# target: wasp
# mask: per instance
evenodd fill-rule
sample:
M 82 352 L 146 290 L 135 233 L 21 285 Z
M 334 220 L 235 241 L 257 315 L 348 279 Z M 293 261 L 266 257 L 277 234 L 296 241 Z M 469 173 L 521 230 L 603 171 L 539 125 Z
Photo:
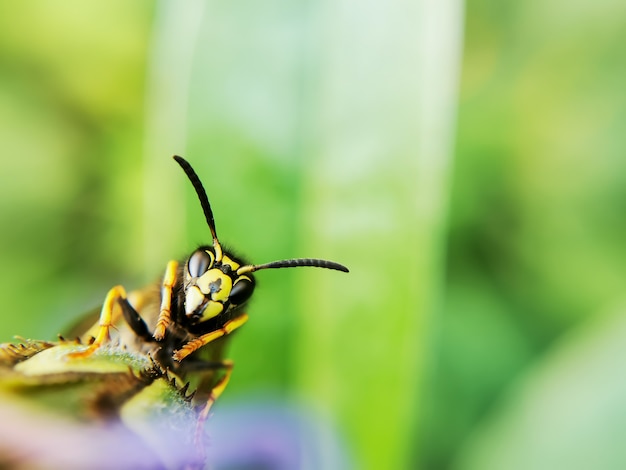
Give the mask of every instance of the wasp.
M 103 303 L 98 319 L 82 336 L 91 343 L 82 350 L 70 353 L 70 357 L 77 359 L 88 357 L 100 348 L 112 342 L 111 332 L 115 334 L 117 342 L 126 349 L 148 355 L 164 370 L 172 373 L 184 380 L 195 376 L 195 400 L 199 399 L 198 430 L 202 427 L 212 405 L 226 388 L 233 369 L 233 362 L 221 358 L 225 338 L 246 323 L 248 317 L 245 308 L 255 289 L 254 272 L 268 269 L 302 267 L 316 267 L 348 272 L 346 267 L 338 263 L 321 259 L 304 258 L 280 260 L 261 264 L 252 264 L 224 249 L 217 235 L 212 208 L 202 183 L 190 164 L 180 156 L 174 156 L 195 189 L 212 238 L 212 243 L 196 248 L 185 261 L 168 261 L 162 281 L 142 289 L 127 293 L 123 286 L 119 285 L 110 289 Z M 216 379 L 216 370 L 223 370 L 222 374 Z

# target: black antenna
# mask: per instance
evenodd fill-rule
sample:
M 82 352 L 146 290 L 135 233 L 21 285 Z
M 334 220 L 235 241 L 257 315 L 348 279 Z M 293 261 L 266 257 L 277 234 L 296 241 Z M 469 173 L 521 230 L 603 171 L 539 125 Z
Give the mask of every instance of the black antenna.
M 213 238 L 213 243 L 216 253 L 216 260 L 219 261 L 222 259 L 222 250 L 216 232 L 214 218 L 212 210 L 205 190 L 198 176 L 188 162 L 180 156 L 174 155 L 173 158 L 182 168 L 185 172 L 193 186 L 196 192 L 201 204 L 205 217 Z
M 237 271 L 237 274 L 240 275 L 248 272 L 252 272 L 264 269 L 289 268 L 294 267 L 317 267 L 336 270 L 344 272 L 349 272 L 348 268 L 338 263 L 322 259 L 302 258 L 291 259 L 275 261 L 259 265 L 249 265 L 240 267 Z

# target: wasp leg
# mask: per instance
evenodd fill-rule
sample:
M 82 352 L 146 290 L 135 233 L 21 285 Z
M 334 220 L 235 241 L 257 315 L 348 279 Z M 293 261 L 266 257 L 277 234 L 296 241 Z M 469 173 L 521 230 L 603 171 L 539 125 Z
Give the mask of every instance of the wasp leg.
M 171 321 L 171 305 L 173 288 L 177 279 L 178 261 L 170 261 L 167 265 L 162 285 L 162 290 L 160 312 L 153 336 L 158 342 L 164 338 L 166 330 Z
M 93 354 L 102 344 L 110 339 L 109 329 L 113 324 L 114 316 L 113 309 L 116 303 L 121 300 L 126 301 L 126 290 L 120 285 L 112 288 L 108 293 L 103 304 L 99 320 L 99 324 L 97 334 L 92 342 L 87 349 L 83 351 L 71 353 L 67 355 L 72 358 L 86 358 Z
M 232 374 L 232 370 L 234 365 L 232 361 L 228 360 L 224 360 L 219 364 L 219 368 L 224 368 L 225 370 L 224 374 L 213 387 L 207 400 L 198 415 L 198 419 L 196 425 L 195 439 L 194 440 L 197 448 L 204 454 L 204 447 L 202 442 L 204 433 L 204 427 L 208 417 L 211 408 L 224 391 L 229 381 Z
M 223 327 L 217 330 L 205 334 L 186 343 L 181 349 L 174 352 L 173 359 L 179 362 L 202 347 L 217 339 L 230 333 L 244 324 L 248 319 L 248 314 L 243 314 L 225 323 Z
M 125 297 L 118 298 L 118 302 L 122 310 L 123 315 L 127 323 L 136 335 L 142 339 L 148 341 L 154 341 L 146 323 L 136 310 Z

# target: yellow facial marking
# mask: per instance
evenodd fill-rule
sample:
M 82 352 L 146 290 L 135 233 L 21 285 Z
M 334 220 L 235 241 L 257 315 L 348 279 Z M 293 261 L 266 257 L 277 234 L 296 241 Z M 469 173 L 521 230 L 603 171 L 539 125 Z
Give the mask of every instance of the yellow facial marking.
M 226 264 L 230 265 L 233 271 L 236 271 L 240 266 L 240 264 L 235 261 L 231 258 L 226 255 L 224 255 L 222 260 L 222 264 Z
M 210 297 L 211 300 L 218 301 L 223 301 L 229 298 L 232 287 L 232 279 L 227 275 L 218 269 L 211 269 L 204 274 L 199 278 L 197 280 L 196 284 L 202 293 Z
M 185 311 L 187 315 L 191 314 L 205 301 L 205 297 L 203 293 L 195 286 L 191 286 L 188 290 L 186 294 L 185 303 Z
M 240 281 L 242 280 L 246 280 L 250 282 L 252 282 L 251 278 L 245 275 L 241 275 L 236 279 L 234 284 L 236 284 Z
M 206 308 L 203 313 L 200 321 L 207 320 L 214 317 L 218 315 L 222 312 L 223 308 L 223 304 L 219 302 L 213 301 L 209 301 Z

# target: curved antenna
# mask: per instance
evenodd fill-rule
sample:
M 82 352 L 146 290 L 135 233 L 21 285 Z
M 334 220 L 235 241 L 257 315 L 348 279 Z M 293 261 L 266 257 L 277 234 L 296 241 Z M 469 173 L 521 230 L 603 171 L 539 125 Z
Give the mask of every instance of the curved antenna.
M 216 232 L 214 218 L 212 210 L 205 190 L 198 176 L 188 162 L 183 158 L 175 154 L 172 158 L 179 164 L 186 174 L 193 186 L 199 199 L 209 228 L 213 239 L 213 246 L 215 250 L 216 261 L 221 261 L 223 254 Z
M 321 259 L 303 258 L 299 258 L 297 259 L 291 259 L 275 261 L 259 265 L 248 265 L 240 267 L 237 271 L 238 275 L 249 273 L 264 269 L 288 268 L 295 267 L 316 267 L 330 269 L 345 272 L 349 272 L 348 268 L 338 263 L 331 261 Z

